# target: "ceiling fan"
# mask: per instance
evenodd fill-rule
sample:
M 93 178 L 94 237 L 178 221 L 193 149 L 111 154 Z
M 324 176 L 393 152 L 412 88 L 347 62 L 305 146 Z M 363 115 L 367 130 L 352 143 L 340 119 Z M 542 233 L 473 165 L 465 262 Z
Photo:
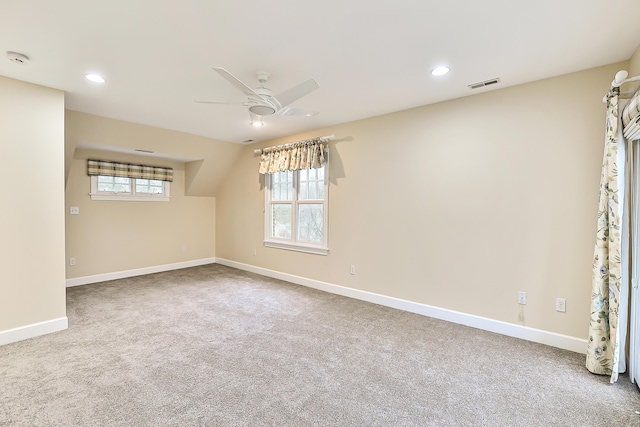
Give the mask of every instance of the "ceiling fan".
M 319 88 L 319 84 L 314 79 L 310 79 L 274 96 L 271 90 L 264 86 L 270 77 L 269 73 L 262 71 L 257 71 L 256 76 L 261 86 L 253 89 L 234 76 L 224 68 L 218 67 L 213 67 L 213 70 L 242 92 L 248 99 L 242 103 L 236 103 L 209 101 L 194 101 L 201 103 L 224 104 L 240 104 L 248 108 L 253 123 L 255 116 L 267 116 L 275 114 L 285 116 L 313 116 L 319 113 L 316 111 L 311 111 L 289 106 L 293 102 Z

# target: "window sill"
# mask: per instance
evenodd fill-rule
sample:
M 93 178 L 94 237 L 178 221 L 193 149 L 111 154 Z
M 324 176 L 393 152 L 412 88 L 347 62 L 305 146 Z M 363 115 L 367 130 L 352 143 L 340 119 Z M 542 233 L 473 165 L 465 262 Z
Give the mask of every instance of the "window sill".
M 272 248 L 288 250 L 313 254 L 325 256 L 329 254 L 329 249 L 317 246 L 298 244 L 270 241 L 264 241 L 264 246 Z
M 157 201 L 167 202 L 170 200 L 170 196 L 135 196 L 119 194 L 101 194 L 89 193 L 91 200 L 99 200 L 122 201 L 146 201 L 159 202 Z

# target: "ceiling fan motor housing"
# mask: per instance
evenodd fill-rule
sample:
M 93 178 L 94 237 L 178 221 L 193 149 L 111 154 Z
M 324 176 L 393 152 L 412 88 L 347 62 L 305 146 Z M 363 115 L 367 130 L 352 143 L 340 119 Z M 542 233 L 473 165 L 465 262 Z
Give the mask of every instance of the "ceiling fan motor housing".
M 265 103 L 266 104 L 262 104 L 254 105 L 249 107 L 249 111 L 254 114 L 262 116 L 272 115 L 275 114 L 276 110 L 274 107 L 269 105 Z
M 272 91 L 268 88 L 264 87 L 254 88 L 255 93 L 259 95 L 262 99 L 260 100 L 256 99 L 252 100 L 257 104 L 249 106 L 249 111 L 254 114 L 262 116 L 273 115 L 281 108 L 278 104 L 273 98 Z M 262 83 L 267 80 L 261 80 L 261 84 Z

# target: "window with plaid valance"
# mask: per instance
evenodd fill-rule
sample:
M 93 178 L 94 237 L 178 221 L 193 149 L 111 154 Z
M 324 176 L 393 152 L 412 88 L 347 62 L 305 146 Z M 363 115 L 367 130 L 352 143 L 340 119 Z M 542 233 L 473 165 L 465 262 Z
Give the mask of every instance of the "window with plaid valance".
M 88 176 L 112 176 L 132 178 L 158 180 L 172 182 L 173 180 L 173 169 L 171 168 L 132 164 L 116 162 L 96 160 L 88 159 Z

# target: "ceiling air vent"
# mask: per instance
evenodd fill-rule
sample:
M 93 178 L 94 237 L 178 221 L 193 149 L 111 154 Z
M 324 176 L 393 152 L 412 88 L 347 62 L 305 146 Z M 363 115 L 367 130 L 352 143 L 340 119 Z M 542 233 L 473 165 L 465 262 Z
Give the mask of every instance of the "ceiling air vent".
M 476 89 L 488 86 L 495 84 L 500 83 L 500 78 L 495 78 L 493 79 L 492 79 L 468 85 L 468 86 L 471 90 Z

